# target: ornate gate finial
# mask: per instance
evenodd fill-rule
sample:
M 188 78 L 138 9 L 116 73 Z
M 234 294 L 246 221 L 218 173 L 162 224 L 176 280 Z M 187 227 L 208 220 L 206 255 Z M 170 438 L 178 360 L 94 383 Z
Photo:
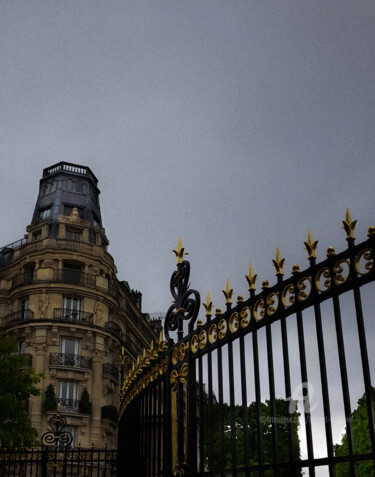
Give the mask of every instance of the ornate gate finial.
M 177 250 L 173 250 L 177 258 L 177 270 L 172 273 L 170 284 L 170 290 L 174 299 L 173 303 L 167 311 L 164 324 L 164 331 L 167 339 L 172 340 L 168 332 L 177 330 L 179 342 L 183 337 L 183 320 L 189 320 L 189 332 L 193 330 L 194 324 L 199 312 L 200 306 L 200 295 L 198 291 L 189 288 L 190 263 L 182 258 L 187 254 L 182 246 L 181 238 L 179 238 Z
M 66 426 L 67 423 L 66 418 L 61 416 L 60 411 L 60 402 L 57 406 L 56 414 L 49 419 L 49 424 L 53 431 L 48 431 L 42 435 L 41 439 L 41 443 L 44 448 L 50 445 L 55 445 L 56 448 L 59 444 L 66 447 L 70 445 L 73 441 L 73 437 L 71 433 L 63 430 Z

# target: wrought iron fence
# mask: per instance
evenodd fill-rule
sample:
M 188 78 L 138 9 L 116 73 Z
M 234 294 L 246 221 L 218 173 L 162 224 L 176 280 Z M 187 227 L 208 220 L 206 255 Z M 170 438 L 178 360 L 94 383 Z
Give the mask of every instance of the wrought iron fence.
M 180 243 L 177 252 L 177 269 L 171 276 L 172 305 L 167 312 L 164 325 L 165 340 L 161 335 L 137 360 L 123 383 L 119 428 L 119 475 L 136 476 L 263 476 L 338 475 L 375 475 L 375 445 L 374 406 L 375 392 L 371 380 L 375 358 L 373 348 L 368 348 L 368 341 L 374 339 L 373 310 L 375 305 L 374 280 L 375 226 L 369 228 L 367 240 L 356 246 L 354 235 L 355 224 L 348 211 L 344 225 L 348 249 L 338 254 L 331 246 L 327 251 L 326 259 L 318 263 L 316 257 L 317 243 L 309 232 L 305 245 L 310 265 L 304 271 L 294 264 L 291 276 L 284 280 L 284 260 L 277 249 L 274 261 L 277 283 L 272 287 L 266 279 L 256 293 L 256 277 L 251 266 L 247 278 L 249 295 L 247 299 L 239 295 L 233 305 L 233 292 L 228 281 L 225 291 L 225 310 L 214 309 L 209 294 L 204 305 L 206 313 L 205 319 L 198 319 L 200 297 L 198 292 L 189 288 L 190 265 Z

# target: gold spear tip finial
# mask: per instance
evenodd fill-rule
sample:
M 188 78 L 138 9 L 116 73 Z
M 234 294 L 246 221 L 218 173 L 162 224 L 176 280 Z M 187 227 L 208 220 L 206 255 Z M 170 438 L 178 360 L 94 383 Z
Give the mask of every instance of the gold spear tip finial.
M 189 254 L 184 251 L 185 250 L 182 245 L 182 243 L 181 236 L 178 241 L 178 245 L 177 250 L 173 250 L 174 254 L 175 253 L 177 260 L 177 264 L 178 264 L 182 263 L 184 256 Z
M 346 234 L 347 235 L 346 240 L 350 239 L 355 240 L 354 231 L 357 221 L 357 220 L 352 221 L 351 215 L 348 207 L 346 210 L 346 220 L 342 222 L 343 224 L 342 228 L 345 230 Z
M 281 258 L 279 247 L 276 247 L 276 258 L 272 260 L 274 266 L 276 270 L 276 276 L 280 276 L 284 274 L 283 269 L 285 258 Z
M 231 298 L 232 298 L 233 293 L 233 289 L 230 288 L 229 278 L 227 281 L 226 290 L 223 290 L 224 295 L 226 299 L 226 304 L 231 304 L 232 302 Z
M 57 417 L 60 417 L 61 407 L 60 402 L 57 403 L 57 408 L 56 413 Z
M 203 303 L 203 305 L 205 308 L 206 312 L 206 316 L 212 316 L 212 307 L 213 305 L 210 296 L 209 292 L 208 291 L 207 296 L 206 303 Z
M 249 286 L 248 290 L 254 290 L 256 289 L 255 284 L 257 277 L 257 275 L 253 273 L 253 268 L 251 263 L 250 262 L 249 270 L 249 274 L 245 276 Z
M 305 249 L 308 253 L 308 258 L 316 258 L 316 250 L 318 242 L 313 240 L 311 231 L 312 230 L 308 229 L 308 235 L 307 242 L 304 242 L 305 248 Z

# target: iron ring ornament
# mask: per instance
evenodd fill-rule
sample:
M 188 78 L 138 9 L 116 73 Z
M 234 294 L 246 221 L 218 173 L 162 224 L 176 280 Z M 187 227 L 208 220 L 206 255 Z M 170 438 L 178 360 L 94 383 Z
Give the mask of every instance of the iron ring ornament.
M 188 261 L 184 260 L 177 264 L 177 270 L 172 273 L 170 284 L 170 289 L 172 296 L 174 299 L 173 303 L 167 311 L 164 324 L 165 337 L 169 340 L 171 340 L 170 332 L 177 330 L 179 342 L 183 336 L 183 321 L 189 320 L 189 332 L 192 331 L 200 309 L 200 295 L 198 291 L 189 288 L 190 264 Z
M 64 430 L 67 424 L 66 418 L 61 416 L 59 406 L 58 407 L 56 414 L 50 418 L 49 423 L 52 430 L 47 432 L 42 435 L 41 439 L 41 443 L 43 447 L 47 447 L 53 445 L 56 447 L 61 446 L 67 447 L 71 445 L 73 441 L 73 435 L 69 432 Z

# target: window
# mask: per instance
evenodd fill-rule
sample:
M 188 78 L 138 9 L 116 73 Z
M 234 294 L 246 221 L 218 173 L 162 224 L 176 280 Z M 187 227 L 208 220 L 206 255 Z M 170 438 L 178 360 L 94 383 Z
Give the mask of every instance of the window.
M 25 341 L 19 341 L 18 344 L 18 354 L 20 355 L 25 353 Z
M 28 318 L 29 302 L 29 297 L 25 297 L 20 299 L 19 308 L 20 312 L 20 316 L 21 320 L 25 320 Z
M 37 231 L 39 232 L 35 232 L 32 237 L 33 241 L 37 241 L 42 239 L 42 235 L 41 231 Z
M 62 302 L 63 314 L 63 318 L 68 320 L 71 321 L 80 321 L 81 317 L 81 311 L 82 301 L 80 298 L 68 297 L 63 297 Z
M 58 381 L 58 394 L 57 399 L 60 405 L 62 411 L 69 411 L 78 412 L 78 386 L 77 382 L 71 381 Z
M 63 214 L 66 216 L 70 216 L 73 210 L 73 208 L 76 208 L 78 212 L 79 217 L 82 219 L 84 214 L 84 210 L 82 207 L 78 207 L 74 205 L 72 205 L 64 204 L 64 210 Z
M 81 279 L 81 267 L 80 265 L 68 264 L 64 264 L 63 269 L 63 280 L 65 283 L 78 284 L 80 283 Z
M 66 239 L 69 240 L 80 241 L 82 233 L 81 230 L 67 228 L 66 231 Z
M 51 208 L 52 207 L 48 207 L 48 208 L 41 209 L 39 212 L 39 218 L 41 219 L 45 219 L 49 217 L 50 216 Z
M 60 364 L 67 366 L 80 366 L 80 360 L 79 356 L 80 352 L 80 344 L 79 340 L 74 340 L 70 339 L 62 338 L 60 342 Z

